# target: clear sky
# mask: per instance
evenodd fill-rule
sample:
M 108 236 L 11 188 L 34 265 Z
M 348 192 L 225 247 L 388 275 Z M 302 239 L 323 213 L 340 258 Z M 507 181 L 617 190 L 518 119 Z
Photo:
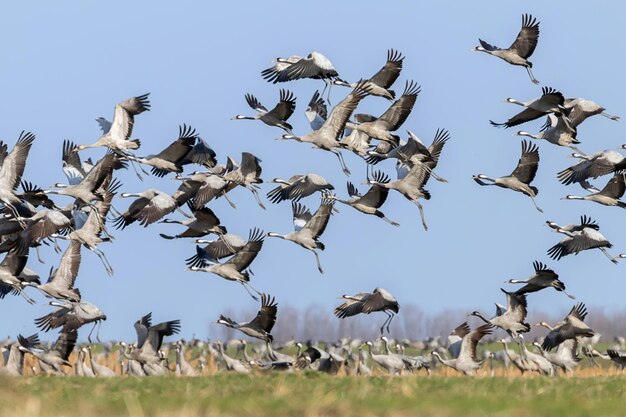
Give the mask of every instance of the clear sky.
M 323 83 L 310 79 L 274 86 L 259 76 L 275 57 L 320 51 L 332 60 L 341 77 L 350 81 L 373 75 L 385 62 L 387 48 L 395 48 L 407 56 L 395 90 L 402 91 L 405 80 L 414 80 L 423 87 L 414 109 L 400 133 L 409 128 L 429 144 L 437 128 L 447 128 L 452 135 L 437 169 L 450 183 L 429 182 L 432 199 L 423 203 L 430 231 L 423 231 L 416 206 L 392 192 L 382 211 L 401 224 L 400 229 L 344 206 L 332 219 L 321 240 L 327 245 L 320 258 L 327 273 L 319 275 L 312 254 L 290 242 L 268 238 L 253 267 L 252 285 L 275 296 L 280 306 L 334 308 L 339 294 L 367 291 L 381 285 L 397 296 L 401 304 L 414 304 L 431 313 L 453 308 L 491 312 L 494 301 L 505 302 L 499 289 L 506 278 L 530 276 L 533 259 L 545 262 L 560 274 L 569 291 L 591 307 L 622 308 L 625 290 L 624 265 L 614 266 L 597 250 L 553 262 L 545 252 L 561 238 L 544 225 L 546 220 L 572 224 L 584 213 L 598 221 L 606 237 L 614 243 L 613 254 L 626 250 L 624 210 L 584 202 L 559 200 L 563 195 L 585 193 L 578 187 L 558 184 L 555 173 L 571 165 L 570 150 L 540 142 L 541 162 L 535 184 L 540 190 L 537 201 L 546 213 L 537 213 L 528 197 L 507 190 L 477 186 L 471 174 L 508 175 L 519 159 L 521 138 L 511 136 L 517 129 L 499 130 L 490 126 L 488 120 L 504 121 L 521 108 L 502 101 L 509 96 L 523 101 L 540 96 L 540 87 L 531 83 L 524 69 L 472 50 L 480 37 L 503 48 L 511 44 L 520 28 L 522 13 L 531 13 L 541 21 L 539 45 L 531 59 L 541 85 L 559 89 L 568 97 L 584 97 L 602 104 L 610 113 L 626 116 L 622 99 L 623 75 L 624 5 L 616 1 L 609 7 L 578 1 L 375 2 L 371 1 L 319 2 L 58 1 L 52 2 L 10 2 L 1 7 L 0 102 L 0 138 L 12 146 L 23 129 L 37 134 L 23 178 L 45 187 L 65 180 L 61 168 L 61 144 L 64 139 L 90 144 L 100 136 L 95 117 L 111 117 L 116 102 L 151 91 L 151 111 L 137 116 L 134 135 L 142 141 L 141 155 L 158 152 L 178 136 L 178 124 L 190 123 L 215 150 L 221 163 L 229 154 L 238 159 L 244 150 L 261 158 L 264 180 L 315 171 L 334 183 L 338 194 L 346 197 L 346 179 L 333 155 L 313 150 L 306 144 L 274 141 L 283 131 L 258 122 L 229 120 L 236 114 L 252 114 L 243 97 L 250 92 L 269 108 L 275 104 L 280 88 L 290 88 L 298 98 L 296 112 L 289 121 L 300 136 L 310 130 L 303 113 L 312 94 Z M 181 318 L 183 337 L 216 335 L 215 321 L 221 312 L 257 308 L 241 286 L 210 274 L 185 272 L 184 259 L 195 253 L 193 242 L 163 240 L 157 234 L 179 230 L 175 225 L 158 224 L 145 229 L 135 224 L 122 231 L 113 231 L 115 243 L 101 245 L 117 272 L 109 279 L 97 257 L 85 249 L 77 284 L 85 299 L 98 305 L 109 317 L 102 327 L 101 338 L 133 339 L 133 321 L 151 310 L 155 321 Z M 239 208 L 234 210 L 222 199 L 209 203 L 230 231 L 245 237 L 252 226 L 283 234 L 292 231 L 290 204 L 272 205 L 264 212 L 247 190 L 237 189 L 229 195 Z M 16 296 L 0 300 L 0 335 L 32 334 L 36 329 L 32 320 L 50 311 L 45 298 L 29 289 L 39 302 L 32 307 Z M 626 144 L 625 124 L 596 116 L 579 127 L 580 149 L 590 152 Z M 139 192 L 152 187 L 171 192 L 179 185 L 171 179 L 147 178 L 142 184 L 130 170 L 119 175 L 125 192 Z M 554 313 L 569 308 L 573 301 L 553 291 L 530 296 L 530 307 Z M 44 248 L 45 266 L 32 257 L 28 265 L 45 277 L 61 256 Z M 355 184 L 365 181 L 365 164 L 355 155 L 344 154 Z M 371 96 L 363 101 L 357 111 L 379 115 L 387 108 L 388 101 Z M 349 90 L 335 86 L 331 102 L 340 101 Z M 537 132 L 544 120 L 524 124 L 523 130 Z M 304 201 L 313 211 L 320 202 L 316 195 Z M 395 176 L 393 163 L 385 162 L 379 168 Z M 119 198 L 113 205 L 124 210 L 129 202 Z M 80 154 L 100 158 L 102 149 Z M 70 199 L 61 196 L 55 201 L 64 206 Z M 603 187 L 609 176 L 596 182 Z

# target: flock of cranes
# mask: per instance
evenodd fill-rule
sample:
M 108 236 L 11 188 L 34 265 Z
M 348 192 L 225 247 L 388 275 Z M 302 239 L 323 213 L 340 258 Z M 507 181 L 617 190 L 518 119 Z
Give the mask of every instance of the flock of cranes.
M 182 225 L 176 233 L 159 235 L 165 240 L 197 239 L 196 253 L 186 259 L 187 271 L 210 273 L 239 284 L 261 305 L 257 315 L 249 321 L 237 321 L 223 315 L 215 322 L 263 342 L 267 355 L 243 363 L 229 357 L 221 344 L 215 345 L 215 355 L 222 358 L 229 370 L 248 373 L 251 365 L 275 369 L 311 368 L 332 373 L 347 363 L 346 352 L 299 345 L 295 357 L 275 351 L 271 333 L 278 316 L 278 304 L 272 296 L 253 287 L 251 265 L 262 250 L 267 236 L 290 241 L 313 253 L 319 273 L 324 273 L 319 253 L 327 248 L 321 239 L 332 218 L 338 215 L 337 202 L 400 227 L 381 210 L 393 189 L 418 207 L 424 231 L 428 228 L 421 200 L 431 200 L 431 193 L 425 188 L 431 176 L 440 183 L 448 181 L 436 173 L 440 156 L 451 135 L 446 129 L 438 129 L 428 147 L 412 130 L 405 140 L 398 135 L 412 111 L 422 88 L 414 81 L 406 80 L 400 97 L 391 88 L 402 74 L 404 55 L 390 48 L 384 66 L 371 77 L 350 82 L 343 80 L 329 59 L 320 53 L 275 59 L 275 64 L 260 73 L 270 83 L 283 83 L 307 78 L 324 80 L 324 90 L 314 92 L 305 112 L 312 131 L 297 136 L 289 120 L 296 110 L 296 96 L 286 88 L 280 89 L 277 103 L 270 111 L 250 92 L 244 98 L 256 115 L 235 115 L 232 120 L 256 120 L 285 131 L 277 140 L 295 140 L 335 155 L 344 174 L 351 175 L 341 152 L 351 152 L 363 159 L 369 188 L 362 195 L 352 182 L 347 182 L 347 198 L 338 197 L 334 186 L 317 173 L 296 174 L 287 179 L 275 178 L 271 182 L 277 185 L 265 195 L 272 204 L 291 202 L 294 231 L 284 234 L 251 228 L 247 239 L 231 234 L 208 204 L 222 196 L 235 209 L 227 193 L 240 186 L 250 191 L 261 208 L 267 209 L 260 194 L 262 179 L 261 158 L 244 151 L 239 162 L 230 156 L 220 165 L 217 154 L 193 127 L 182 124 L 175 140 L 157 153 L 144 156 L 136 154 L 145 145 L 133 137 L 134 119 L 150 109 L 149 94 L 133 97 L 116 104 L 112 121 L 97 118 L 103 133 L 94 144 L 78 145 L 66 140 L 62 146 L 62 167 L 69 184 L 56 183 L 53 189 L 43 189 L 23 180 L 29 152 L 35 141 L 35 134 L 23 131 L 10 152 L 8 144 L 0 143 L 0 200 L 4 210 L 0 223 L 0 252 L 7 254 L 0 265 L 0 298 L 18 294 L 31 304 L 34 300 L 26 290 L 33 287 L 49 298 L 55 310 L 34 322 L 41 331 L 61 329 L 56 343 L 46 350 L 37 335 L 21 336 L 5 350 L 4 374 L 22 374 L 25 352 L 37 358 L 43 371 L 63 375 L 82 325 L 94 323 L 87 339 L 106 316 L 97 306 L 85 301 L 77 285 L 83 247 L 99 256 L 107 275 L 115 272 L 100 245 L 114 240 L 109 225 L 118 229 L 162 223 Z M 470 314 L 485 323 L 472 330 L 466 321 L 452 332 L 448 359 L 435 350 L 430 358 L 391 352 L 385 332 L 400 309 L 397 299 L 383 287 L 353 295 L 342 295 L 343 303 L 334 310 L 339 319 L 381 311 L 387 316 L 380 329 L 385 354 L 374 353 L 372 341 L 359 345 L 355 365 L 366 374 L 365 345 L 372 360 L 391 373 L 431 368 L 434 360 L 467 375 L 474 375 L 483 363 L 476 348 L 480 340 L 501 328 L 519 345 L 519 354 L 508 349 L 507 340 L 503 339 L 506 355 L 518 368 L 553 375 L 555 366 L 571 371 L 569 362 L 577 360 L 579 341 L 596 335 L 584 322 L 587 313 L 584 303 L 577 303 L 566 317 L 556 325 L 539 324 L 550 329 L 536 353 L 528 350 L 522 336 L 532 329 L 527 320 L 527 295 L 550 287 L 571 297 L 557 273 L 541 262 L 534 261 L 534 274 L 525 280 L 511 279 L 507 283 L 525 285 L 516 291 L 504 291 L 507 306 L 497 305 L 497 314 L 489 318 L 477 310 Z M 523 102 L 509 97 L 505 101 L 525 108 L 504 123 L 490 122 L 497 127 L 509 128 L 546 116 L 546 122 L 538 135 L 519 130 L 518 135 L 572 149 L 579 162 L 557 174 L 563 185 L 578 184 L 592 193 L 583 197 L 568 195 L 564 199 L 593 201 L 608 206 L 626 207 L 624 202 L 626 158 L 612 149 L 585 155 L 578 147 L 577 126 L 597 113 L 618 121 L 597 104 L 581 98 L 568 98 L 553 88 L 543 86 L 540 98 Z M 179 319 L 152 325 L 150 313 L 136 321 L 137 343 L 119 343 L 120 361 L 126 360 L 125 372 L 134 375 L 160 375 L 169 370 L 162 340 L 181 331 Z M 546 252 L 554 260 L 589 249 L 599 249 L 614 263 L 625 256 L 608 254 L 612 245 L 599 231 L 599 224 L 583 215 L 580 224 L 560 225 L 549 220 L 546 224 L 566 237 Z M 472 178 L 481 186 L 494 185 L 526 194 L 540 213 L 536 200 L 540 190 L 532 184 L 540 164 L 539 146 L 526 139 L 521 141 L 521 157 L 511 175 L 494 178 L 479 173 Z M 533 16 L 524 14 L 517 40 L 507 49 L 500 49 L 482 40 L 476 50 L 498 57 L 511 64 L 525 67 L 533 83 L 537 84 L 529 59 L 538 44 L 539 24 Z M 138 192 L 120 192 L 122 185 L 115 177 L 115 170 L 131 168 L 141 181 L 146 174 L 161 178 L 170 176 L 181 183 L 173 195 L 153 188 Z M 69 241 L 62 257 L 44 285 L 37 273 L 26 266 L 32 249 L 51 243 L 59 253 L 58 240 Z M 97 363 L 89 347 L 79 349 L 76 373 L 111 376 L 113 371 Z M 355 112 L 368 96 L 390 100 L 389 108 L 379 116 Z M 185 375 L 193 372 L 184 355 L 185 343 L 175 345 L 177 370 Z M 333 84 L 351 89 L 331 110 L 327 107 Z M 105 147 L 105 154 L 97 161 L 80 159 L 80 150 Z M 395 161 L 397 178 L 373 167 L 383 160 Z M 609 174 L 614 175 L 603 189 L 597 189 L 588 181 Z M 125 211 L 118 211 L 113 204 L 115 197 L 134 199 Z M 301 200 L 319 194 L 319 205 L 313 213 Z M 50 196 L 71 198 L 64 207 Z M 186 220 L 167 218 L 176 211 Z M 609 351 L 610 358 L 621 358 L 619 352 Z

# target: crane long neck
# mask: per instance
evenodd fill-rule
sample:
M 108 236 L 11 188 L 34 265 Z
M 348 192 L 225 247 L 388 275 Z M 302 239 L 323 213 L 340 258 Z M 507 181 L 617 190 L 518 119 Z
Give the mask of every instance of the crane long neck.
M 483 313 L 477 312 L 474 315 L 484 321 L 485 323 L 490 324 L 492 323 L 481 314 Z
M 284 239 L 286 239 L 286 235 L 282 235 L 277 233 L 270 232 L 266 234 L 268 235 L 266 236 L 270 237 L 274 237 Z
M 522 131 L 516 133 L 517 136 L 524 136 L 529 137 L 533 139 L 538 139 L 541 137 L 538 135 L 534 135 L 528 132 Z
M 384 344 L 385 350 L 387 355 L 390 355 L 391 353 L 391 351 L 390 351 L 387 339 L 382 339 Z

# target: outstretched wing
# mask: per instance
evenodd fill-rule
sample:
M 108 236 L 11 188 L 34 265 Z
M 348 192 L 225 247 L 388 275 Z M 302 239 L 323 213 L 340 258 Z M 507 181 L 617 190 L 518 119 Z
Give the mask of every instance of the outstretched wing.
M 389 49 L 387 53 L 387 61 L 383 67 L 373 76 L 370 79 L 371 82 L 383 88 L 388 89 L 398 78 L 402 69 L 404 56 L 399 52 L 393 49 Z
M 515 169 L 511 175 L 515 177 L 526 184 L 530 184 L 535 177 L 538 168 L 539 156 L 538 146 L 525 140 L 522 143 L 522 154 Z
M 261 299 L 262 305 L 256 316 L 249 324 L 252 327 L 263 329 L 266 333 L 270 333 L 275 323 L 277 314 L 277 304 L 274 297 L 264 293 L 265 294 L 261 294 Z
M 516 39 L 510 47 L 509 49 L 516 51 L 519 56 L 525 59 L 532 55 L 538 43 L 539 31 L 539 24 L 533 16 L 529 14 L 524 14 L 522 17 L 522 27 Z

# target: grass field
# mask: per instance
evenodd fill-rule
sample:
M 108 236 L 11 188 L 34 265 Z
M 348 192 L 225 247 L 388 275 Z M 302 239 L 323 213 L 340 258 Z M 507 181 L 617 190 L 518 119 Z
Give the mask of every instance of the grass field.
M 226 374 L 197 378 L 177 378 L 173 377 L 96 379 L 69 377 L 33 377 L 0 379 L 0 417 L 67 416 L 128 416 L 132 417 L 153 416 L 290 416 L 465 416 L 626 416 L 626 377 L 620 375 L 599 377 L 523 378 L 472 378 L 439 376 L 373 377 L 337 377 L 312 373 L 276 374 L 250 376 Z

